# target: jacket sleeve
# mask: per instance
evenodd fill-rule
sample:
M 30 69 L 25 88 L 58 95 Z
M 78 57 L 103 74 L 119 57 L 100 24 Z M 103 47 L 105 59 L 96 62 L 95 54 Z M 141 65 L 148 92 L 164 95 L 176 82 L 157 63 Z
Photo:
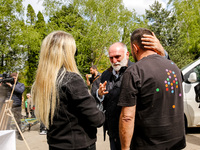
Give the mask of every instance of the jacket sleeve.
M 81 120 L 85 120 L 83 121 L 89 125 L 89 126 L 98 127 L 102 126 L 105 120 L 105 117 L 103 112 L 99 111 L 97 107 L 96 106 L 96 102 L 94 98 L 89 94 L 88 89 L 82 78 L 77 74 L 75 74 L 73 78 L 70 81 L 67 87 L 69 91 L 71 99 L 70 101 L 76 110 L 75 110 L 78 115 L 76 116 Z
M 24 92 L 25 88 L 24 84 L 23 83 L 19 83 L 19 81 L 15 86 L 14 92 L 15 91 L 17 93 L 22 94 Z M 14 87 L 13 85 L 12 88 Z
M 101 81 L 100 82 L 100 77 L 92 83 L 91 94 L 94 98 L 96 96 L 96 92 L 98 88 L 99 90 L 99 85 Z
M 169 60 L 171 60 L 167 51 L 165 50 L 164 49 L 165 56 L 164 57 Z

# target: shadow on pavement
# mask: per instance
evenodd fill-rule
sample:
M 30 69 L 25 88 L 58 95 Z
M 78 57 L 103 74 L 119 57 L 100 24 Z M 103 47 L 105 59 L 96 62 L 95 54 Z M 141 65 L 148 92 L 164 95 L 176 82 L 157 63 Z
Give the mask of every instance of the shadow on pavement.
M 200 137 L 199 136 L 200 132 L 200 128 L 189 128 L 188 127 L 187 132 L 186 136 L 187 134 L 186 139 L 187 143 L 195 144 L 196 145 L 200 146 Z

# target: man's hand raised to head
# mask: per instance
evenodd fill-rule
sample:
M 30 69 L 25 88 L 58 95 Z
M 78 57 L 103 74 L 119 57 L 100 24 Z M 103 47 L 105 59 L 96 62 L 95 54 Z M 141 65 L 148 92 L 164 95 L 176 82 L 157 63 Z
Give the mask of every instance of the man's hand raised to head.
M 157 38 L 153 32 L 152 31 L 153 35 L 152 37 L 152 35 L 148 35 L 144 34 L 143 37 L 142 39 L 141 37 L 142 43 L 143 45 L 144 43 L 144 48 L 155 51 L 157 53 L 162 56 L 165 56 L 164 49 L 160 43 L 160 42 Z
M 107 81 L 106 81 L 102 84 L 101 82 L 99 85 L 98 93 L 99 97 L 101 97 L 106 94 L 108 94 L 108 91 L 106 91 L 106 87 Z

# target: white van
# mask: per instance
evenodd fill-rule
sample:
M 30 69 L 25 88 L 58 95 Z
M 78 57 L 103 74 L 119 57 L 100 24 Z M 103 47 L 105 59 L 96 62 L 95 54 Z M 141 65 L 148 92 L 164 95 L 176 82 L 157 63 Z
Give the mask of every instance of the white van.
M 183 68 L 182 71 L 183 76 L 184 80 L 182 84 L 183 85 L 184 105 L 184 109 L 185 125 L 187 128 L 196 127 L 200 127 L 200 102 L 196 102 L 198 101 L 196 92 L 195 91 L 195 86 L 197 86 L 200 82 L 200 58 Z

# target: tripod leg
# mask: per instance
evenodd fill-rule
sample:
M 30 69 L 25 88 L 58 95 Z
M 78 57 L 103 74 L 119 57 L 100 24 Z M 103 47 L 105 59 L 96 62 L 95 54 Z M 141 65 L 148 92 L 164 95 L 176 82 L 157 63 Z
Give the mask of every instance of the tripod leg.
M 14 121 L 17 128 L 24 141 L 26 145 L 28 150 L 30 150 L 30 146 L 29 148 L 28 144 L 25 139 L 16 121 L 13 114 L 9 108 L 8 110 L 9 112 Z

